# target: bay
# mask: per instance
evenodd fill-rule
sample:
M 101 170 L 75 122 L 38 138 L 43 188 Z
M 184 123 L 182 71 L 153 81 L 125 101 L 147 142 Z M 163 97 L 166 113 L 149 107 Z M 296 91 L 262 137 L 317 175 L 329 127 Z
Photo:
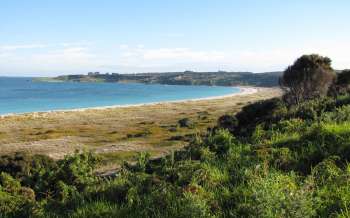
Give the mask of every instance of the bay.
M 0 115 L 6 114 L 19 113 L 48 111 L 55 110 L 63 110 L 120 105 L 121 106 L 126 105 L 143 104 L 160 102 L 179 101 L 228 95 L 236 93 L 241 90 L 237 87 L 198 86 L 145 84 L 125 83 L 86 83 L 64 82 L 57 83 L 43 82 L 34 82 L 32 78 L 4 77 L 0 77 Z

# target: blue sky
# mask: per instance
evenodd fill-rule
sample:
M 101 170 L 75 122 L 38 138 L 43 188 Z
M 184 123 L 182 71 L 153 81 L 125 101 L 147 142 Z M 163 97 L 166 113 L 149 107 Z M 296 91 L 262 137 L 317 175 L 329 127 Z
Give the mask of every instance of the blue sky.
M 306 53 L 318 53 L 332 58 L 334 69 L 350 68 L 350 36 L 349 19 L 350 0 L 295 0 L 291 1 L 271 0 L 122 0 L 0 0 L 0 75 L 38 75 L 47 76 L 71 73 L 83 73 L 90 71 L 131 73 L 131 72 L 149 72 L 195 70 L 200 71 L 215 71 L 219 70 L 260 72 L 282 70 L 299 56 Z

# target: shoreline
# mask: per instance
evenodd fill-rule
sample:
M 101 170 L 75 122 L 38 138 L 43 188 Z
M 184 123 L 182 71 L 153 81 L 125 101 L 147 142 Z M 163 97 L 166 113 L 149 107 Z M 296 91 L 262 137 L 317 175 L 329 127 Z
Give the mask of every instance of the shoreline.
M 107 163 L 106 169 L 120 163 L 121 160 L 132 160 L 138 152 L 144 151 L 149 152 L 154 156 L 163 155 L 172 150 L 180 149 L 187 143 L 186 138 L 188 134 L 197 134 L 216 124 L 219 117 L 226 114 L 233 114 L 239 111 L 246 105 L 252 102 L 279 96 L 280 90 L 273 88 L 246 87 L 241 88 L 240 93 L 233 93 L 229 95 L 212 97 L 203 99 L 193 99 L 175 103 L 171 102 L 166 102 L 129 106 L 121 106 L 80 109 L 56 112 L 44 112 L 5 116 L 0 121 L 0 137 L 1 145 L 0 154 L 9 154 L 17 152 L 24 152 L 47 155 L 55 159 L 62 159 L 65 155 L 73 153 L 77 150 L 85 150 L 99 153 L 112 162 L 110 167 Z M 188 118 L 194 123 L 196 128 L 178 128 L 179 119 Z
M 135 104 L 116 105 L 104 106 L 88 107 L 84 108 L 62 109 L 43 111 L 30 112 L 16 113 L 12 113 L 4 114 L 0 115 L 0 118 L 12 117 L 21 116 L 40 115 L 56 113 L 77 112 L 81 112 L 94 110 L 98 110 L 115 109 L 120 108 L 137 107 L 157 105 L 173 103 L 178 103 L 195 102 L 202 101 L 215 100 L 238 96 L 254 94 L 258 93 L 260 90 L 265 88 L 261 87 L 239 86 L 235 86 L 240 90 L 239 92 L 225 95 L 208 97 L 189 99 L 179 100 L 167 101 L 155 102 Z

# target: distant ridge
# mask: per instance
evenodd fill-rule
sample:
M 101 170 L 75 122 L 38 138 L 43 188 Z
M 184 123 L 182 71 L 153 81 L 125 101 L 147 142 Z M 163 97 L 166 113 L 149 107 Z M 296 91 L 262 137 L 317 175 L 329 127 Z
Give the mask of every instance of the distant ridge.
M 50 78 L 44 77 L 35 79 L 39 81 L 52 82 L 106 82 L 133 83 L 156 84 L 179 85 L 188 85 L 233 86 L 252 86 L 269 87 L 278 86 L 278 80 L 282 73 L 283 72 L 267 72 L 263 73 L 241 72 L 228 72 L 224 71 L 212 72 L 200 72 L 186 71 L 184 72 L 175 72 L 153 73 L 122 74 L 114 73 L 106 73 L 102 74 L 98 72 L 91 72 L 85 75 L 81 74 L 73 75 L 66 75 Z

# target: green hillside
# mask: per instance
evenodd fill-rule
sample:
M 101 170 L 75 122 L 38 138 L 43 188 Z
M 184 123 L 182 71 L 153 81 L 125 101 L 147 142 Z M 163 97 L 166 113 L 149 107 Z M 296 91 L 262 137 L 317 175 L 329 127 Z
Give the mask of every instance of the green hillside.
M 68 75 L 51 78 L 37 78 L 36 81 L 57 82 L 63 81 L 74 82 L 125 82 L 123 83 L 132 82 L 150 84 L 184 85 L 206 85 L 229 86 L 233 86 L 244 85 L 251 86 L 270 87 L 278 85 L 278 79 L 281 75 L 281 72 L 258 73 L 242 72 L 200 72 L 184 71 L 186 72 L 160 73 L 151 73 L 129 74 L 108 74 L 90 73 L 87 75 Z

